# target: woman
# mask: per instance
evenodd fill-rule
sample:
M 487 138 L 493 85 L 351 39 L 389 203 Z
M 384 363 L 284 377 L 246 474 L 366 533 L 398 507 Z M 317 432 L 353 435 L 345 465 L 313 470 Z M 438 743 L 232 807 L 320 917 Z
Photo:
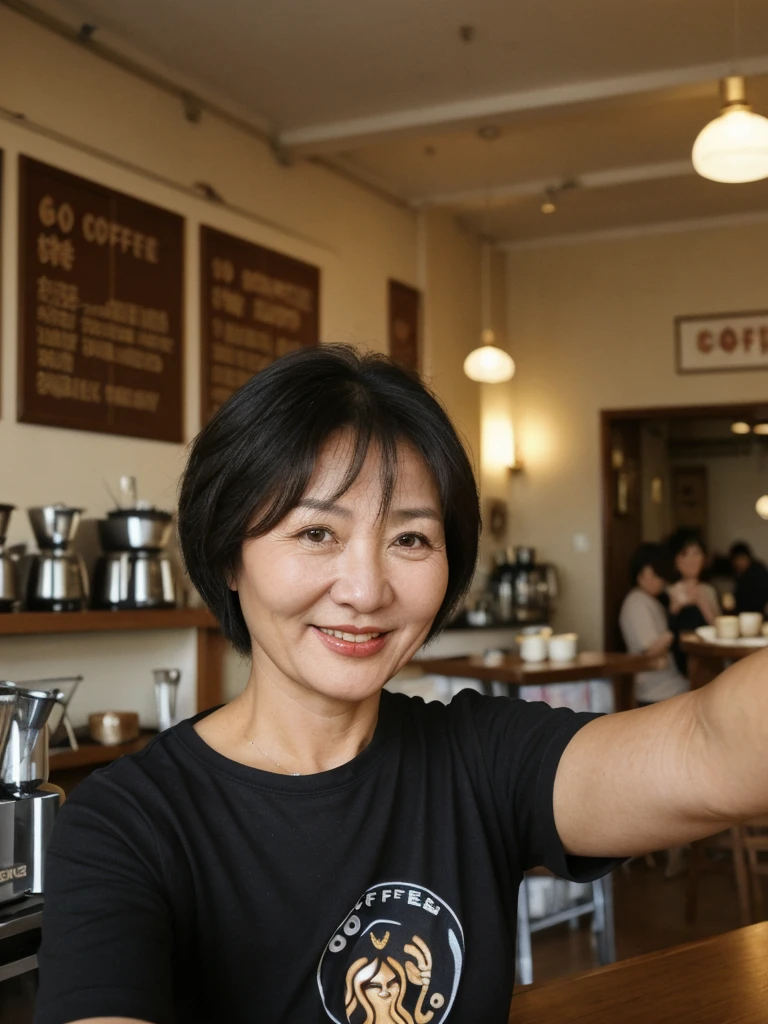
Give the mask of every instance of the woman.
M 712 586 L 700 580 L 706 565 L 706 549 L 698 531 L 682 528 L 674 533 L 669 541 L 670 552 L 672 556 L 677 579 L 667 590 L 670 628 L 674 636 L 673 655 L 679 671 L 685 676 L 687 669 L 687 659 L 680 647 L 680 634 L 693 631 L 701 626 L 714 624 L 715 618 L 720 614 L 719 603 L 716 591 Z
M 324 348 L 287 355 L 247 383 L 201 432 L 193 447 L 180 495 L 179 534 L 189 574 L 235 646 L 253 657 L 249 682 L 240 697 L 161 734 L 144 750 L 88 777 L 63 806 L 48 857 L 37 1023 L 268 1024 L 373 1019 L 506 1023 L 514 975 L 517 890 L 524 869 L 541 864 L 567 879 L 587 880 L 611 869 L 615 858 L 682 843 L 768 809 L 768 692 L 763 655 L 744 660 L 705 690 L 624 714 L 601 717 L 463 691 L 448 707 L 382 691 L 385 684 L 446 621 L 470 582 L 478 544 L 479 504 L 469 462 L 445 413 L 419 381 L 380 356 L 359 357 L 348 348 Z
M 619 619 L 620 628 L 628 651 L 632 653 L 644 653 L 659 660 L 658 668 L 637 674 L 635 678 L 634 695 L 637 706 L 643 706 L 673 697 L 689 688 L 688 681 L 678 672 L 670 653 L 675 636 L 668 626 L 666 611 L 659 599 L 665 590 L 663 549 L 659 544 L 644 542 L 636 549 L 630 561 L 630 579 L 632 587 L 622 603 Z

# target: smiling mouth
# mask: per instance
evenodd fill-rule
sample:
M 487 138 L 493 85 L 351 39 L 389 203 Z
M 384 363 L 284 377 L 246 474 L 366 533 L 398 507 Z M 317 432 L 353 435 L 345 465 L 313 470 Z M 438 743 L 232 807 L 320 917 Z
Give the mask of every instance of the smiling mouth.
M 383 634 L 381 632 L 351 633 L 317 626 L 317 630 L 327 635 L 350 642 L 357 643 L 363 643 L 377 638 Z

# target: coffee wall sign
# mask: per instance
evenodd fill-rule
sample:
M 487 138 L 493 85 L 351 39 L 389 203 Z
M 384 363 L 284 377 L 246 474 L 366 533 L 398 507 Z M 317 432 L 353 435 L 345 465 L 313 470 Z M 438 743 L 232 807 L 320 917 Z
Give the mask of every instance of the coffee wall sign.
M 20 174 L 18 419 L 23 422 L 175 442 L 183 441 L 183 333 L 182 310 L 184 219 L 168 211 L 26 157 L 20 157 Z
M 717 372 L 739 370 L 768 369 L 768 311 L 678 317 L 675 321 L 677 352 L 677 369 L 679 373 Z
M 204 425 L 230 396 L 253 376 L 280 356 L 303 347 L 318 345 L 320 270 L 315 266 L 208 227 L 201 227 L 201 417 Z

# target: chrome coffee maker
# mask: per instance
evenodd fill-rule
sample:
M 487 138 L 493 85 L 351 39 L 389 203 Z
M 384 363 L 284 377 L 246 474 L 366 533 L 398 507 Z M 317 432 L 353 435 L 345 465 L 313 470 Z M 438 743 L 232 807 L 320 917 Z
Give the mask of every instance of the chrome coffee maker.
M 42 893 L 44 880 L 44 858 L 60 802 L 59 791 L 43 788 L 48 778 L 48 737 L 47 720 L 54 706 L 65 697 L 59 690 L 28 690 L 8 682 L 0 682 L 0 906 L 25 895 Z
M 98 521 L 99 537 L 105 554 L 97 561 L 94 573 L 92 591 L 92 607 L 100 609 L 158 609 L 176 607 L 177 586 L 172 562 L 165 549 L 172 531 L 172 517 L 170 513 L 138 501 L 134 507 L 116 509 L 109 512 L 106 519 Z
M 5 546 L 10 518 L 15 506 L 7 504 L 0 504 L 0 613 L 12 611 L 18 598 L 18 578 L 16 561 L 5 551 Z
M 88 595 L 88 580 L 83 561 L 73 549 L 72 545 L 83 510 L 58 503 L 52 505 L 28 508 L 28 514 L 39 550 L 31 559 L 27 580 L 25 607 L 31 611 L 77 611 L 86 607 Z

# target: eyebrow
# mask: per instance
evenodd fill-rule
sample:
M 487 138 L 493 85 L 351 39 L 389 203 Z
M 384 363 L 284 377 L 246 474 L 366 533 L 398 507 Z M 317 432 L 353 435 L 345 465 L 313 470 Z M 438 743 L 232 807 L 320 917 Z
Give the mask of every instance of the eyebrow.
M 346 519 L 351 519 L 353 515 L 351 511 L 332 500 L 324 499 L 302 498 L 297 507 L 339 516 Z M 416 519 L 429 519 L 438 522 L 442 522 L 442 515 L 434 508 L 430 506 L 398 509 L 390 514 L 390 518 L 398 522 L 404 522 Z

